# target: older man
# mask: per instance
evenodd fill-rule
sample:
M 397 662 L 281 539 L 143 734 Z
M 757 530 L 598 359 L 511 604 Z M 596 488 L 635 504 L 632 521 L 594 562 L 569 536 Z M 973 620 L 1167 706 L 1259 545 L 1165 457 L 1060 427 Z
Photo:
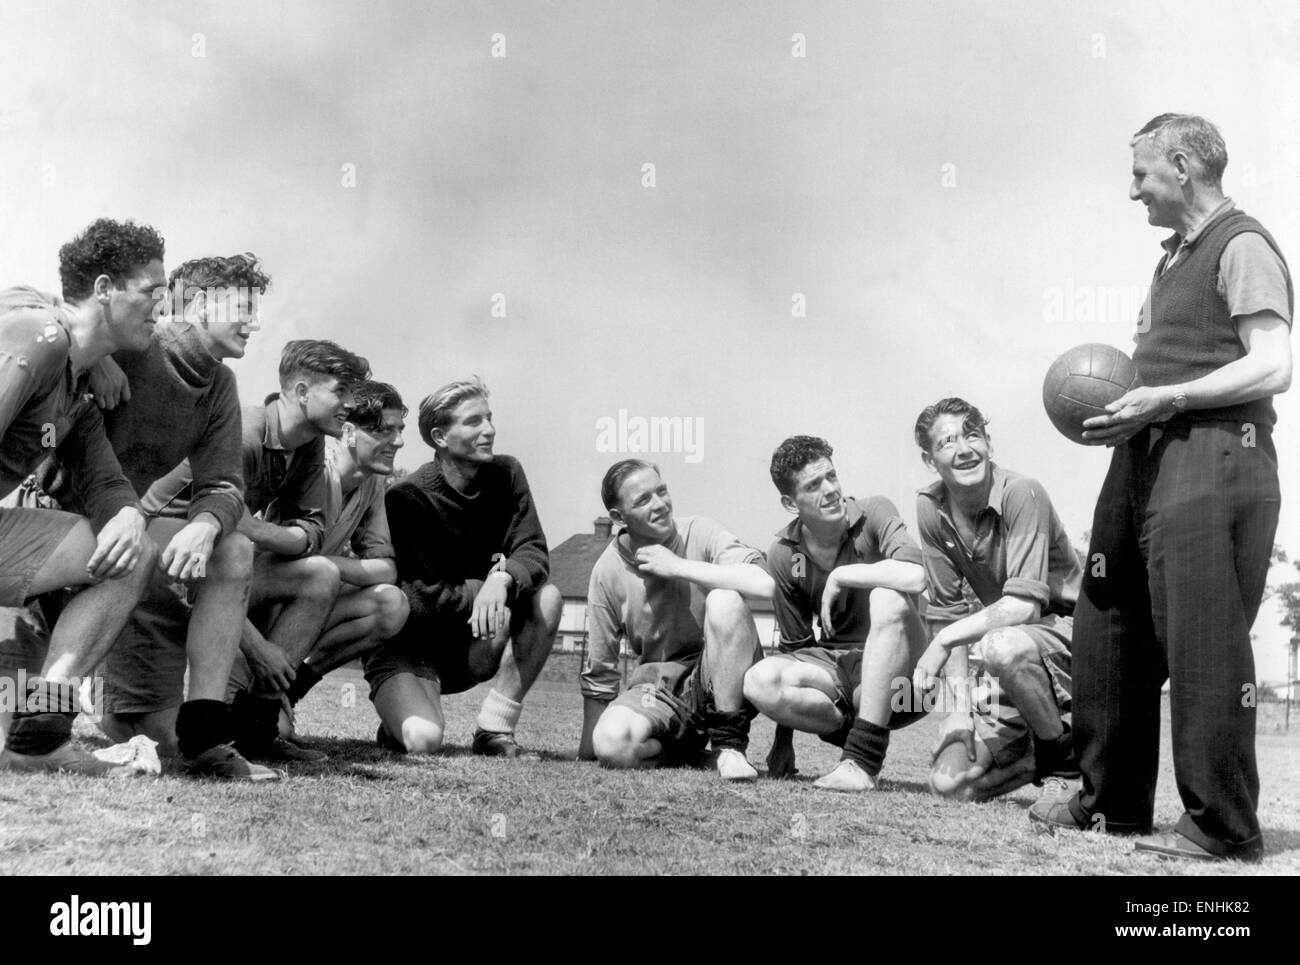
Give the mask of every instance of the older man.
M 1260 605 L 1280 505 L 1271 396 L 1290 387 L 1292 286 L 1284 259 L 1270 234 L 1223 195 L 1220 181 L 1228 158 L 1222 137 L 1212 123 L 1192 115 L 1161 114 L 1133 136 L 1132 199 L 1145 205 L 1149 223 L 1172 230 L 1155 273 L 1133 353 L 1143 384 L 1108 406 L 1109 414 L 1085 421 L 1085 442 L 1116 448 L 1096 509 L 1085 576 L 1075 615 L 1075 732 L 1084 784 L 1079 794 L 1035 805 L 1030 817 L 1052 825 L 1144 834 L 1136 849 L 1179 858 L 1259 860 L 1264 847 L 1256 815 L 1260 785 L 1255 760 L 1254 664 L 1249 631 Z M 1161 686 L 1169 678 L 1175 774 L 1185 811 L 1171 832 L 1151 836 L 1159 745 Z

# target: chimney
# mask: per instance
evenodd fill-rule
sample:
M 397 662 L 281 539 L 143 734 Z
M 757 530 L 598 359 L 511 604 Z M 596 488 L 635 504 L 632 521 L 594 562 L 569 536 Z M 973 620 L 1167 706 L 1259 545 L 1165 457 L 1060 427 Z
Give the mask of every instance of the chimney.
M 594 535 L 603 540 L 607 541 L 611 538 L 612 528 L 612 522 L 610 518 L 606 516 L 600 516 L 595 518 L 594 523 Z

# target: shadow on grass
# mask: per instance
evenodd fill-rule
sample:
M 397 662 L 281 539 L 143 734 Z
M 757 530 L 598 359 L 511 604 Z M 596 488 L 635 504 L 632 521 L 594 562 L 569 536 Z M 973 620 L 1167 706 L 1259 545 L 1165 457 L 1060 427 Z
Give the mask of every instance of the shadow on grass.
M 1263 834 L 1265 845 L 1265 858 L 1277 857 L 1288 852 L 1300 851 L 1300 831 L 1286 830 L 1274 830 L 1264 829 Z

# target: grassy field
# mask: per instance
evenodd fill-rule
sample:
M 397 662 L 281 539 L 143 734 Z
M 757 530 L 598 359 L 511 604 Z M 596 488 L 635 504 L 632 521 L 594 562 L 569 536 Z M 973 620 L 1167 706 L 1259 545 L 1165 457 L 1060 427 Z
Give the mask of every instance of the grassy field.
M 834 765 L 839 752 L 804 734 L 795 738 L 801 773 L 795 781 L 725 787 L 711 771 L 671 770 L 619 774 L 573 760 L 580 720 L 580 698 L 559 658 L 527 703 L 517 737 L 544 757 L 534 762 L 479 759 L 467 753 L 481 691 L 448 699 L 448 752 L 435 759 L 404 758 L 382 752 L 372 743 L 377 720 L 358 672 L 346 669 L 329 676 L 301 705 L 298 730 L 333 757 L 323 765 L 295 769 L 289 780 L 272 785 L 227 785 L 170 777 L 116 783 L 57 777 L 0 776 L 0 873 L 121 874 L 702 874 L 1292 874 L 1300 872 L 1300 720 L 1282 734 L 1279 705 L 1263 706 L 1258 740 L 1267 859 L 1262 866 L 1177 864 L 1132 854 L 1130 841 L 1093 834 L 1045 835 L 1032 831 L 1024 810 L 1036 797 L 1032 787 L 985 806 L 936 801 L 925 789 L 925 764 L 939 721 L 929 719 L 895 735 L 880 792 L 850 797 L 815 791 L 811 781 Z M 1167 826 L 1181 813 L 1173 783 L 1166 728 L 1157 821 Z M 759 765 L 770 743 L 773 725 L 760 719 L 755 726 L 750 758 Z

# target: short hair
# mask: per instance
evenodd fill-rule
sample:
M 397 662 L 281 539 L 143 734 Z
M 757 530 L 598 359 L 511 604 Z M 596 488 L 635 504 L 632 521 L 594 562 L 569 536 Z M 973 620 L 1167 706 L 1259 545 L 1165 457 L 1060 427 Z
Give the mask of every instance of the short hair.
M 369 362 L 329 340 L 302 339 L 288 342 L 282 352 L 279 368 L 281 389 L 287 389 L 300 378 L 305 376 L 310 385 L 332 377 L 349 386 L 354 387 L 367 379 L 370 373 Z
M 1174 155 L 1181 152 L 1194 161 L 1203 182 L 1211 187 L 1220 187 L 1228 159 L 1225 142 L 1217 127 L 1204 117 L 1187 114 L 1165 113 L 1153 118 L 1134 134 L 1130 143 L 1135 144 L 1141 137 L 1147 137 L 1152 141 L 1153 149 L 1172 162 Z
M 809 464 L 823 458 L 830 459 L 833 455 L 833 448 L 825 439 L 804 435 L 796 435 L 786 439 L 775 449 L 772 456 L 769 470 L 772 481 L 782 495 L 792 495 L 796 476 Z
M 436 429 L 446 429 L 451 423 L 453 414 L 458 405 L 471 398 L 489 399 L 490 395 L 485 383 L 475 374 L 470 379 L 453 381 L 444 385 L 421 401 L 418 416 L 418 426 L 421 437 L 429 447 L 435 448 L 431 433 Z
M 211 289 L 240 289 L 261 293 L 270 285 L 270 276 L 261 268 L 257 256 L 250 252 L 226 257 L 214 256 L 193 259 L 182 264 L 171 272 L 167 286 L 174 295 L 174 307 L 180 309 L 188 305 L 199 292 Z
M 383 410 L 400 409 L 404 417 L 408 411 L 395 387 L 389 384 L 377 381 L 367 380 L 354 387 L 354 406 L 347 417 L 347 421 L 366 431 L 377 431 L 383 426 Z
M 646 469 L 652 469 L 662 477 L 662 472 L 657 464 L 641 459 L 629 458 L 616 463 L 609 468 L 603 478 L 601 486 L 601 496 L 603 505 L 608 511 L 617 508 L 621 487 L 626 478 L 636 472 Z
M 137 225 L 130 219 L 123 222 L 102 218 L 95 221 L 81 233 L 59 249 L 59 268 L 63 298 L 71 303 L 83 300 L 93 294 L 95 278 L 105 274 L 119 287 L 129 276 L 153 261 L 164 258 L 164 239 L 152 226 Z
M 934 424 L 941 416 L 950 415 L 961 416 L 964 432 L 977 429 L 984 435 L 989 421 L 974 405 L 958 397 L 948 397 L 925 407 L 916 420 L 914 431 L 914 437 L 917 444 L 922 450 L 927 452 L 931 449 L 930 432 Z

